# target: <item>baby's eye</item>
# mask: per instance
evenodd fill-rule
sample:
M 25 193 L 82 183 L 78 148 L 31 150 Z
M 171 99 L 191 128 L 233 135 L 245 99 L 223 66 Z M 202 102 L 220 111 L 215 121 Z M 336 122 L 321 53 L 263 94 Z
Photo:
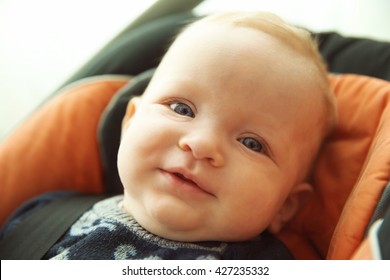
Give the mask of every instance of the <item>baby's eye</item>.
M 266 153 L 266 150 L 264 145 L 259 141 L 253 138 L 250 137 L 247 137 L 239 139 L 239 142 L 243 144 L 244 146 L 253 151 L 260 153 Z
M 173 103 L 169 105 L 172 110 L 181 115 L 186 116 L 193 118 L 195 117 L 195 115 L 192 110 L 191 107 L 183 103 L 177 102 L 178 103 Z

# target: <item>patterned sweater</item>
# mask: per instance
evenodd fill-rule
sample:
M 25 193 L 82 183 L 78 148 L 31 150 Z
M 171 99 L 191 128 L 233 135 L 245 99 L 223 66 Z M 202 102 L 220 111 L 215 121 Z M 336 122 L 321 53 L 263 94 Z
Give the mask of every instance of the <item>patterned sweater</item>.
M 108 260 L 115 259 L 207 259 L 292 259 L 292 256 L 286 247 L 278 240 L 269 234 L 265 233 L 252 240 L 232 243 L 215 241 L 199 242 L 194 243 L 173 241 L 159 237 L 145 230 L 130 216 L 117 205 L 124 197 L 120 195 L 105 199 L 98 202 L 81 216 L 46 254 L 43 259 L 84 259 L 93 260 L 104 259 Z M 43 196 L 42 199 L 35 199 L 35 203 L 48 200 Z M 29 218 L 27 213 L 23 211 L 23 219 Z M 28 213 L 35 208 L 28 206 Z

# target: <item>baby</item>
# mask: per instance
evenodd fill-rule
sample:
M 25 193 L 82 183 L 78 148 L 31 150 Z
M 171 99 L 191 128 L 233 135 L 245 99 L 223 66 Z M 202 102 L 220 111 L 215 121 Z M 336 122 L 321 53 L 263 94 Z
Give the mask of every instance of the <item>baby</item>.
M 176 40 L 166 54 L 142 97 L 130 101 L 124 121 L 123 136 L 118 156 L 118 169 L 124 188 L 123 208 L 145 229 L 167 239 L 183 241 L 202 241 L 207 240 L 240 241 L 250 239 L 267 229 L 276 234 L 298 209 L 300 195 L 311 190 L 311 186 L 306 182 L 310 168 L 322 142 L 334 123 L 334 101 L 328 86 L 326 72 L 315 46 L 306 32 L 293 28 L 272 15 L 263 13 L 224 13 L 203 19 L 187 28 Z
M 69 259 L 87 258 L 92 259 L 208 259 L 291 258 L 284 246 L 270 235 L 278 233 L 302 205 L 302 199 L 313 190 L 308 180 L 311 167 L 324 140 L 334 125 L 336 118 L 334 97 L 329 88 L 326 69 L 315 45 L 308 32 L 291 26 L 273 14 L 258 12 L 230 12 L 208 16 L 190 25 L 180 33 L 163 58 L 143 95 L 130 100 L 123 123 L 123 131 L 118 156 L 118 170 L 124 189 L 124 195 L 100 201 L 87 211 L 47 253 L 46 258 Z

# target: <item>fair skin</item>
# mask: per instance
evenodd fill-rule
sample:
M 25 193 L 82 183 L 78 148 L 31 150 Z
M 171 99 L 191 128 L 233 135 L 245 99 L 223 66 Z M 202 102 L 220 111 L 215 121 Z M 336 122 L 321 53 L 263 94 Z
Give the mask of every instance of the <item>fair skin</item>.
M 122 140 L 118 155 L 118 169 L 124 188 L 123 208 L 146 229 L 155 234 L 169 239 L 181 241 L 200 241 L 211 240 L 234 241 L 251 239 L 267 229 L 276 234 L 293 215 L 299 207 L 301 195 L 310 191 L 312 187 L 303 180 L 307 170 L 300 164 L 311 155 L 310 143 L 302 143 L 302 131 L 315 131 L 315 126 L 318 121 L 318 108 L 320 101 L 314 79 L 306 79 L 311 73 L 303 59 L 270 35 L 248 28 L 211 24 L 207 29 L 194 27 L 184 32 L 175 42 L 162 61 L 142 98 L 135 98 L 129 103 L 124 123 Z

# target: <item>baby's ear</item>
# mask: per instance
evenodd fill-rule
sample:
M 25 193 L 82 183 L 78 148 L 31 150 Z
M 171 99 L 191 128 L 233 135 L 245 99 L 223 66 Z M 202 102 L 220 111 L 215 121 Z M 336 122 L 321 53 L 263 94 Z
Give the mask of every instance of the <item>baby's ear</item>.
M 141 100 L 141 97 L 133 97 L 129 102 L 127 106 L 126 112 L 124 117 L 122 121 L 122 131 L 124 131 L 128 126 L 138 107 Z
M 277 234 L 284 226 L 297 212 L 307 199 L 308 195 L 312 192 L 313 189 L 311 185 L 307 183 L 300 183 L 293 188 L 289 195 L 280 209 L 271 222 L 268 228 L 268 231 L 273 234 Z

